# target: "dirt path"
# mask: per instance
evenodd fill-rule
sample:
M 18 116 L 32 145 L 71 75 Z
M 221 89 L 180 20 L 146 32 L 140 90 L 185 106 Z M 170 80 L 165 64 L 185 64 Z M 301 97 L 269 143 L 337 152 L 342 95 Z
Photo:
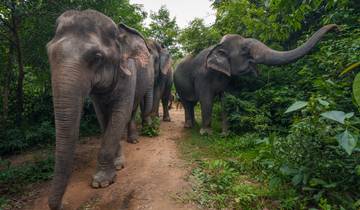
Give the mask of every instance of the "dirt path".
M 117 173 L 117 177 L 116 182 L 107 188 L 101 189 L 92 189 L 89 184 L 91 180 L 92 175 L 95 170 L 97 153 L 99 145 L 99 141 L 95 138 L 88 141 L 84 144 L 78 145 L 76 159 L 76 167 L 63 199 L 64 209 L 111 210 L 122 210 L 129 209 L 133 210 L 148 209 L 158 210 L 197 209 L 194 205 L 181 203 L 177 198 L 190 190 L 189 185 L 184 179 L 188 171 L 185 167 L 184 161 L 179 158 L 176 142 L 183 136 L 183 110 L 177 111 L 173 109 L 171 112 L 172 122 L 161 122 L 161 129 L 160 136 L 152 138 L 140 137 L 140 143 L 133 145 L 126 143 L 124 145 L 126 164 L 125 168 Z M 32 202 L 27 209 L 38 210 L 47 209 L 47 197 L 49 190 L 49 183 L 40 191 L 39 197 Z

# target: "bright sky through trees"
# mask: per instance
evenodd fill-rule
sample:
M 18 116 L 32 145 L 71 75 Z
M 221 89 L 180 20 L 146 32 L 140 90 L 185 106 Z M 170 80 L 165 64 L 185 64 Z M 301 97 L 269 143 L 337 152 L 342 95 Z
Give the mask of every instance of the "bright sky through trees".
M 162 5 L 165 5 L 170 12 L 171 17 L 175 16 L 177 21 L 178 25 L 182 28 L 186 27 L 190 21 L 197 17 L 198 18 L 203 18 L 206 24 L 214 23 L 215 17 L 215 11 L 211 7 L 211 2 L 208 0 L 130 0 L 131 3 L 136 4 L 141 4 L 146 12 L 150 13 L 150 11 L 157 12 Z M 149 16 L 145 23 L 148 24 L 149 22 Z

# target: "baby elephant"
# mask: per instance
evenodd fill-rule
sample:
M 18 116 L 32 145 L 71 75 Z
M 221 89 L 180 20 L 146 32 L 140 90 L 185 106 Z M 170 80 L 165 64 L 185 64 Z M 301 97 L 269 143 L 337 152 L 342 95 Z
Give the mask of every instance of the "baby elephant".
M 211 133 L 211 120 L 213 101 L 216 95 L 222 96 L 230 80 L 230 77 L 249 73 L 255 75 L 259 74 L 256 67 L 257 64 L 274 65 L 282 65 L 294 62 L 308 53 L 321 39 L 328 31 L 338 28 L 335 24 L 327 25 L 318 30 L 305 44 L 293 50 L 287 51 L 277 51 L 270 48 L 258 40 L 250 38 L 245 38 L 239 35 L 233 34 L 225 35 L 222 39 L 219 44 L 210 47 L 201 51 L 198 55 L 186 57 L 177 67 L 174 73 L 174 84 L 185 109 L 185 128 L 193 127 L 195 122 L 194 113 L 194 107 L 199 100 L 201 107 L 202 123 L 200 133 L 205 134 Z M 227 125 L 225 112 L 223 112 L 223 132 L 227 133 Z

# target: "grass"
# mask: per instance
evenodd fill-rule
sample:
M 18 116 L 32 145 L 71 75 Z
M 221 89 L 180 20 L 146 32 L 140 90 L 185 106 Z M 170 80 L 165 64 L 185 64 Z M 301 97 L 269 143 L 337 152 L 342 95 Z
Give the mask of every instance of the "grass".
M 39 183 L 46 181 L 51 179 L 53 175 L 54 157 L 50 151 L 46 151 L 45 154 L 35 155 L 32 160 L 15 166 L 11 165 L 10 161 L 6 160 L 0 160 L 0 169 L 1 167 L 0 176 L 0 209 L 11 209 L 11 200 L 14 200 L 15 197 L 20 196 L 24 194 L 29 192 L 29 188 L 32 184 Z
M 192 170 L 189 179 L 193 185 L 193 191 L 188 195 L 188 200 L 195 202 L 206 208 L 221 209 L 285 209 L 302 208 L 299 204 L 299 199 L 296 191 L 290 187 L 271 183 L 260 167 L 257 159 L 262 150 L 263 144 L 259 143 L 261 140 L 257 134 L 246 134 L 239 136 L 231 135 L 223 138 L 220 134 L 219 123 L 215 124 L 215 131 L 213 135 L 209 136 L 201 136 L 199 133 L 199 127 L 189 130 L 185 138 L 180 144 L 180 148 L 184 158 L 192 164 Z

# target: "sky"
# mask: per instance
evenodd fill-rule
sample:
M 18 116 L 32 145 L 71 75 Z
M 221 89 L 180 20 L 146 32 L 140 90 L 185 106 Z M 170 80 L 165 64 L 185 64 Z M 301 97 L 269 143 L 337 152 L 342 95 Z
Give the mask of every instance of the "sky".
M 208 0 L 130 0 L 130 3 L 135 4 L 139 4 L 143 5 L 143 9 L 150 14 L 150 11 L 157 12 L 162 5 L 165 5 L 169 11 L 171 17 L 176 17 L 176 21 L 180 28 L 183 28 L 187 26 L 192 19 L 197 18 L 203 18 L 206 24 L 212 24 L 215 20 L 215 11 L 211 7 L 211 2 Z M 145 22 L 147 24 L 149 24 L 149 16 Z

